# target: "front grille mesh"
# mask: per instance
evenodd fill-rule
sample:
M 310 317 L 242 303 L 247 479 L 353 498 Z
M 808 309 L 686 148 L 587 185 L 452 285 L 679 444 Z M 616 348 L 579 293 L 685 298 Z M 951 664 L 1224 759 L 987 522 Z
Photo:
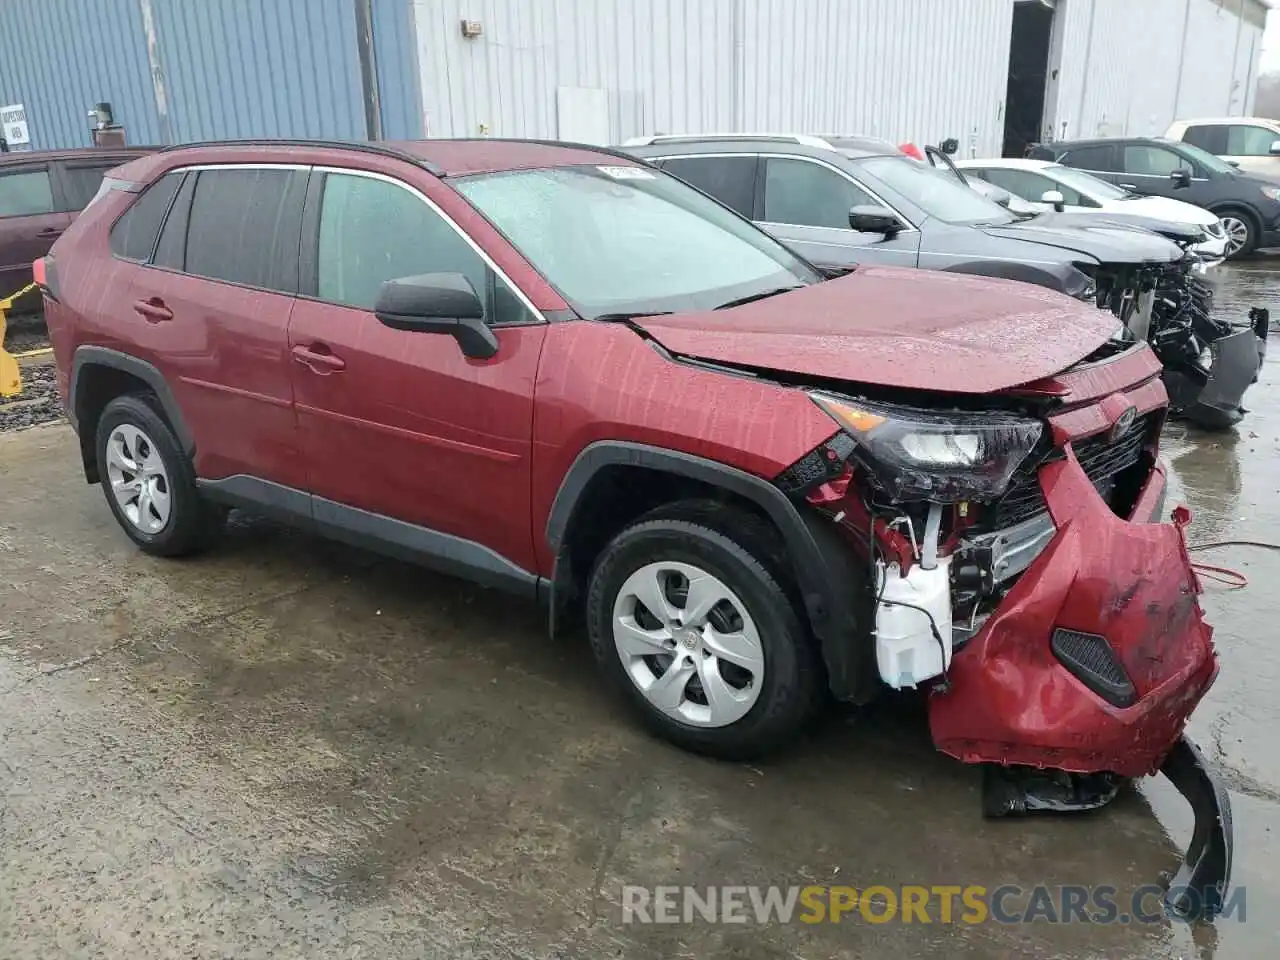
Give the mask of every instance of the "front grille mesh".
M 1104 494 L 1128 471 L 1143 464 L 1143 452 L 1152 428 L 1152 416 L 1137 418 L 1127 432 L 1113 442 L 1104 433 L 1072 444 L 1075 455 L 1085 473 Z M 1038 480 L 1038 472 L 1044 465 L 1065 458 L 1062 449 L 1054 449 L 1039 457 L 1033 454 L 1016 472 L 1005 495 L 996 505 L 983 525 L 993 530 L 1003 529 L 1030 519 L 1047 509 Z

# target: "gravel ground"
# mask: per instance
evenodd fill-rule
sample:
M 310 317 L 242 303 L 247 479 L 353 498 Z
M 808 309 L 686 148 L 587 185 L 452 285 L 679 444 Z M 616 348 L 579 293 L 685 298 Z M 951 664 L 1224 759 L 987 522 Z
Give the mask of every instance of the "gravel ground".
M 0 401 L 0 432 L 20 429 L 63 419 L 63 413 L 56 386 L 56 370 L 54 364 L 48 362 L 37 364 L 22 364 L 21 371 L 23 386 L 22 393 L 16 398 Z

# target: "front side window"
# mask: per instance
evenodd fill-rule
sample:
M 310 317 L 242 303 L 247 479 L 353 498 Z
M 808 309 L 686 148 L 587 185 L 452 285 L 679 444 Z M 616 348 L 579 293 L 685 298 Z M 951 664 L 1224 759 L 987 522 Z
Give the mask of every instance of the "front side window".
M 1227 148 L 1225 154 L 1231 156 L 1247 156 L 1254 157 L 1271 156 L 1271 145 L 1280 140 L 1280 134 L 1268 128 L 1254 125 L 1233 125 L 1228 128 Z
M 858 168 L 920 208 L 926 215 L 948 223 L 959 224 L 986 224 L 1007 223 L 1012 220 L 1010 213 L 998 204 L 971 189 L 949 172 L 944 173 L 927 164 L 920 163 L 903 157 L 883 156 L 869 158 L 857 162 Z
M 1047 175 L 1055 182 L 1055 188 L 1059 189 L 1069 196 L 1068 191 L 1074 191 L 1087 201 L 1081 204 L 1085 206 L 1100 206 L 1093 199 L 1104 201 L 1113 200 L 1121 200 L 1129 196 L 1127 192 L 1104 180 L 1082 171 L 1060 165 L 1049 168 Z
M 829 168 L 809 161 L 786 158 L 766 158 L 765 206 L 764 217 L 766 222 L 804 226 L 849 229 L 849 212 L 853 206 L 882 206 L 871 195 L 844 176 Z
M 171 172 L 145 189 L 111 228 L 109 241 L 111 252 L 117 256 L 144 263 L 150 259 L 163 221 L 183 177 L 182 172 Z
M 212 169 L 199 172 L 192 199 L 186 242 L 185 272 L 207 278 L 289 293 L 296 292 L 296 257 L 281 256 L 281 252 L 298 249 L 302 201 L 306 186 L 306 173 L 283 167 Z M 284 264 L 292 265 L 294 277 L 283 276 Z
M 1230 174 L 1235 172 L 1235 168 L 1217 156 L 1192 144 L 1184 143 L 1179 143 L 1176 151 L 1181 161 L 1181 168 L 1191 170 L 1195 176 L 1203 176 L 1202 170 L 1223 174 Z
M 707 193 L 745 217 L 753 218 L 754 211 L 758 160 L 754 157 L 713 156 L 701 157 L 673 158 L 662 163 L 662 169 Z
M 0 217 L 39 215 L 52 212 L 54 207 L 50 177 L 47 168 L 0 173 Z
M 742 297 L 818 282 L 821 276 L 777 241 L 672 176 L 640 166 L 578 165 L 468 176 L 448 181 L 500 230 L 582 316 L 594 317 L 609 313 L 651 313 L 712 308 Z
M 1189 165 L 1181 156 L 1169 149 L 1148 145 L 1130 145 L 1125 147 L 1125 172 L 1139 176 L 1167 176 L 1179 170 L 1187 169 Z
M 451 225 L 416 194 L 396 183 L 365 176 L 329 173 L 325 180 L 319 227 L 317 255 L 317 295 L 322 300 L 371 311 L 384 281 L 432 273 L 462 273 L 468 280 L 483 304 L 486 321 L 492 324 L 514 323 L 529 319 L 526 308 L 465 239 Z
M 1060 185 L 1039 174 L 1023 170 L 1004 168 L 991 168 L 986 173 L 986 179 L 1015 195 L 1034 202 L 1041 202 L 1044 192 L 1062 189 Z M 1072 199 L 1066 196 L 1066 192 L 1062 190 L 1067 203 L 1073 203 Z

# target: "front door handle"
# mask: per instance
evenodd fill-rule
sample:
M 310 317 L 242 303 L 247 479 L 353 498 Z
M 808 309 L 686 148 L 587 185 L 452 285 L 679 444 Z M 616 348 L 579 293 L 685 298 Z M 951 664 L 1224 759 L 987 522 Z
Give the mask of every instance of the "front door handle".
M 307 367 L 313 372 L 320 375 L 343 371 L 346 365 L 344 360 L 332 354 L 328 347 L 321 344 L 312 345 L 297 345 L 292 348 L 292 354 L 295 360 Z
M 133 305 L 133 310 L 150 323 L 158 323 L 172 320 L 174 315 L 161 298 L 154 297 L 138 300 Z
M 1126 183 L 1119 183 L 1118 186 L 1123 189 L 1131 191 L 1137 191 L 1138 188 L 1136 184 Z
M 40 239 L 55 239 L 63 234 L 63 229 L 59 228 L 48 228 L 40 231 L 36 236 Z

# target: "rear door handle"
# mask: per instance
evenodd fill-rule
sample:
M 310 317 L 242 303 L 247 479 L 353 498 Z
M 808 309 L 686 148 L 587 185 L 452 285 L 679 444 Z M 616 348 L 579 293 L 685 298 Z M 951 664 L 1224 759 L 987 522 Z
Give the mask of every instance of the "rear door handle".
M 1138 188 L 1137 185 L 1129 183 L 1119 183 L 1118 185 L 1120 188 L 1132 191 L 1137 191 Z
M 150 323 L 158 323 L 172 320 L 174 315 L 161 298 L 157 296 L 135 301 L 132 309 Z
M 38 238 L 43 239 L 54 239 L 58 237 L 63 233 L 63 229 L 59 228 L 48 228 L 40 231 L 37 235 Z
M 313 372 L 320 375 L 343 371 L 346 365 L 344 360 L 332 354 L 328 347 L 321 344 L 308 345 L 297 345 L 292 348 L 292 353 L 296 361 L 306 366 Z

